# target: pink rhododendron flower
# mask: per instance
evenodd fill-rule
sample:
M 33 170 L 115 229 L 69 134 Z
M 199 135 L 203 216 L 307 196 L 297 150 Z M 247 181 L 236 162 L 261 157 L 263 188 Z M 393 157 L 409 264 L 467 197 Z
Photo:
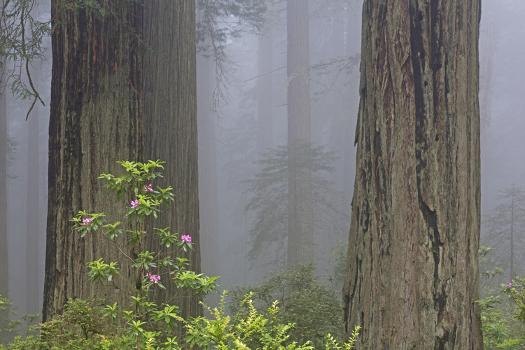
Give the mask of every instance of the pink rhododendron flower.
M 160 275 L 152 274 L 148 272 L 146 275 L 150 282 L 154 284 L 156 284 L 161 280 Z
M 82 220 L 81 226 L 82 225 L 88 225 L 92 223 L 94 219 L 90 217 L 84 217 Z
M 192 242 L 192 238 L 191 236 L 187 234 L 183 234 L 181 237 L 181 239 L 183 242 L 190 243 Z
M 148 193 L 154 192 L 153 186 L 152 183 L 148 183 L 144 185 L 144 191 Z
M 139 206 L 139 202 L 138 199 L 137 199 L 130 201 L 130 207 L 134 209 L 138 207 Z
M 509 283 L 505 286 L 509 289 L 512 288 L 513 285 L 512 282 L 507 282 Z

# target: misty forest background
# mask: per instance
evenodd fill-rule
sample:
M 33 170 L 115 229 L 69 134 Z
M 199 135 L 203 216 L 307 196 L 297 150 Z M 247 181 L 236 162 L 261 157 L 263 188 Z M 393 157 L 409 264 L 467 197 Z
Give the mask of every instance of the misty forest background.
M 196 5 L 196 91 L 197 97 L 199 236 L 201 270 L 209 275 L 220 275 L 219 289 L 232 290 L 254 286 L 292 265 L 311 264 L 320 283 L 340 298 L 344 277 L 356 161 L 354 145 L 359 103 L 362 0 L 307 0 L 295 2 L 292 13 L 285 0 L 229 1 L 197 0 Z M 525 164 L 522 160 L 525 100 L 523 61 L 525 50 L 524 2 L 520 0 L 485 0 L 482 5 L 480 35 L 481 189 L 482 217 L 481 238 L 482 252 L 480 259 L 481 295 L 486 296 L 514 277 L 525 275 Z M 0 96 L 0 142 L 6 146 L 0 149 L 7 162 L 6 174 L 0 174 L 0 293 L 10 298 L 15 315 L 41 315 L 43 302 L 48 193 L 48 147 L 52 64 L 51 37 L 42 37 L 43 56 L 32 59 L 29 69 L 33 83 L 44 104 L 37 102 L 26 117 L 34 99 L 15 97 L 7 87 Z M 51 1 L 38 0 L 31 15 L 43 23 L 51 19 Z M 304 182 L 312 188 L 300 198 L 300 210 L 292 210 L 289 183 L 292 175 L 299 195 Z M 290 83 L 300 77 L 301 93 L 290 93 Z M 219 291 L 207 296 L 207 302 L 216 303 Z M 5 66 L 20 69 L 25 63 L 13 61 Z M 187 167 L 185 163 L 167 164 L 171 169 Z M 22 81 L 28 81 L 22 68 Z M 103 151 L 95 157 L 106 157 Z

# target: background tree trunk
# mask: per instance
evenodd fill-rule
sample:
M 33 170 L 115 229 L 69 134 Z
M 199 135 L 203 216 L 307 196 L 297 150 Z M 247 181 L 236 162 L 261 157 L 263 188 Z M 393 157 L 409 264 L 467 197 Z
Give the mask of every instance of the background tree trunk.
M 103 3 L 105 15 L 101 15 L 96 8 L 82 7 L 72 8 L 70 2 L 65 0 L 53 0 L 52 5 L 52 18 L 54 29 L 52 36 L 53 55 L 51 105 L 49 136 L 49 183 L 46 264 L 43 316 L 44 320 L 61 311 L 66 301 L 71 298 L 82 298 L 105 295 L 110 299 L 124 303 L 135 286 L 136 280 L 129 262 L 119 258 L 113 248 L 101 237 L 94 238 L 89 235 L 82 239 L 72 229 L 70 218 L 79 210 L 114 212 L 123 205 L 109 196 L 97 178 L 101 172 L 115 172 L 118 166 L 115 162 L 119 160 L 143 160 L 142 93 L 140 35 L 142 27 L 142 4 L 134 1 L 118 0 Z M 86 263 L 102 256 L 119 262 L 121 271 L 117 282 L 121 288 L 97 288 L 88 281 Z
M 38 313 L 41 305 L 42 297 L 41 295 L 42 291 L 38 288 L 41 274 L 40 251 L 41 247 L 40 243 L 41 239 L 40 234 L 43 228 L 39 219 L 42 210 L 41 206 L 40 191 L 39 185 L 40 179 L 39 128 L 39 119 L 38 106 L 34 112 L 31 113 L 26 125 L 28 134 L 27 141 L 28 141 L 27 166 L 26 208 L 26 242 L 25 246 L 26 250 L 26 259 L 27 267 L 25 273 L 26 289 L 26 308 L 31 314 Z
M 348 255 L 348 273 L 344 291 L 346 331 L 350 332 L 356 324 L 363 327 L 360 345 L 364 349 L 482 349 L 478 300 L 478 254 L 480 215 L 480 178 L 478 80 L 478 45 L 480 10 L 480 0 L 423 1 L 419 0 L 395 2 L 368 0 L 364 2 L 363 15 L 360 104 L 357 132 L 357 165 Z
M 215 84 L 215 64 L 211 57 L 199 55 L 197 59 L 198 91 L 198 109 L 197 107 L 199 136 L 198 157 L 200 173 L 199 177 L 200 213 L 201 248 L 208 253 L 202 256 L 201 262 L 204 269 L 210 274 L 219 274 L 219 263 L 222 257 L 218 233 L 220 228 L 220 209 L 218 187 L 217 151 L 218 147 L 217 137 L 218 115 L 215 110 L 213 92 Z
M 256 85 L 257 103 L 257 117 L 256 144 L 258 157 L 261 158 L 268 149 L 273 146 L 273 98 L 273 45 L 274 41 L 273 32 L 273 23 L 270 22 L 270 18 L 266 18 L 266 20 L 257 41 L 258 45 L 257 56 L 258 60 L 257 65 L 257 72 L 258 76 Z M 271 7 L 266 10 L 271 13 Z
M 44 263 L 47 205 L 46 207 L 47 181 L 47 151 L 42 147 L 47 141 L 49 108 L 37 102 L 24 125 L 27 130 L 27 166 L 25 167 L 27 175 L 25 219 L 26 231 L 25 243 L 26 253 L 26 269 L 24 273 L 26 293 L 25 309 L 28 314 L 39 315 L 41 311 L 43 295 Z M 31 67 L 31 75 L 37 90 L 43 100 L 47 102 L 49 98 L 48 90 L 50 81 L 49 71 L 51 62 L 43 58 L 37 61 L 33 61 Z M 38 18 L 50 13 L 50 0 L 40 0 L 37 7 L 33 8 L 33 17 Z M 51 52 L 51 41 L 47 39 L 41 43 L 50 57 Z
M 7 159 L 8 149 L 7 132 L 6 98 L 4 92 L 4 82 L 0 64 L 0 295 L 7 296 L 8 290 L 8 263 L 7 240 Z
M 313 219 L 311 175 L 309 158 L 311 143 L 310 77 L 309 46 L 309 23 L 308 0 L 287 0 L 287 63 L 288 91 L 287 105 L 288 115 L 288 227 L 287 266 L 313 262 Z
M 174 232 L 187 233 L 192 236 L 194 247 L 190 255 L 191 267 L 195 272 L 200 272 L 199 228 L 198 173 L 196 74 L 195 21 L 195 0 L 149 0 L 144 2 L 144 38 L 146 45 L 144 64 L 144 101 L 146 153 L 148 159 L 159 159 L 167 161 L 164 174 L 166 182 L 175 186 L 175 203 L 168 214 L 161 217 L 154 225 L 160 227 L 171 227 Z M 177 294 L 183 316 L 194 315 L 200 311 L 199 299 L 188 293 L 183 294 L 168 284 L 165 297 L 172 297 Z

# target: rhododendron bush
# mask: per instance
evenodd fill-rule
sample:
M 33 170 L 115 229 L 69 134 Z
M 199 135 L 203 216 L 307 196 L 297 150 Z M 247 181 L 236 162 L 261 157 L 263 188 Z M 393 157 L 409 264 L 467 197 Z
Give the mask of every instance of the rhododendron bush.
M 215 289 L 217 278 L 190 270 L 187 254 L 191 251 L 193 244 L 191 232 L 174 232 L 168 227 L 153 227 L 150 232 L 146 228 L 158 218 L 162 206 L 173 201 L 173 187 L 162 187 L 156 183 L 161 176 L 164 162 L 160 161 L 137 162 L 121 161 L 122 175 L 103 174 L 99 177 L 110 191 L 115 192 L 122 202 L 124 210 L 121 220 L 109 220 L 110 216 L 102 212 L 79 211 L 72 219 L 75 233 L 83 237 L 89 235 L 102 235 L 113 244 L 120 255 L 120 261 L 110 261 L 103 255 L 88 263 L 87 272 L 92 283 L 102 286 L 117 286 L 121 278 L 119 262 L 127 260 L 139 279 L 136 289 L 131 292 L 129 305 L 122 305 L 104 300 L 70 300 L 66 306 L 64 313 L 38 327 L 39 335 L 18 338 L 7 348 L 12 350 L 19 349 L 127 349 L 170 350 L 186 348 L 211 349 L 315 349 L 310 341 L 300 344 L 291 339 L 290 332 L 295 325 L 278 322 L 279 307 L 277 301 L 261 312 L 253 305 L 251 293 L 242 299 L 235 315 L 229 315 L 225 310 L 223 301 L 215 308 L 209 308 L 209 316 L 184 318 L 179 312 L 177 305 L 157 302 L 153 296 L 156 288 L 164 289 L 169 285 L 190 291 L 196 296 L 201 296 Z M 327 334 L 323 349 L 352 349 L 358 334 L 357 328 L 350 340 L 343 343 Z M 152 234 L 162 246 L 162 252 L 141 249 Z M 185 333 L 183 337 L 176 337 L 181 326 Z

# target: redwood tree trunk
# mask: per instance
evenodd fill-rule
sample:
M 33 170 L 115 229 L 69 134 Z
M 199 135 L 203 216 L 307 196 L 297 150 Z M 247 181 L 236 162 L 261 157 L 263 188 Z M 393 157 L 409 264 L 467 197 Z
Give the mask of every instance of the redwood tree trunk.
M 313 262 L 313 219 L 312 196 L 310 163 L 309 156 L 311 144 L 310 73 L 309 52 L 309 17 L 307 0 L 287 0 L 287 66 L 288 88 L 287 104 L 288 120 L 288 225 L 287 266 L 293 266 L 299 264 Z
M 274 42 L 272 22 L 267 17 L 258 39 L 257 61 L 258 75 L 256 87 L 257 95 L 257 122 L 256 139 L 257 155 L 260 159 L 268 149 L 273 146 L 273 102 L 273 42 Z
M 7 169 L 7 154 L 8 150 L 7 137 L 7 127 L 6 100 L 3 87 L 4 82 L 0 80 L 0 295 L 7 296 L 8 290 L 8 264 L 7 241 Z M 2 72 L 0 69 L 0 77 L 2 77 Z
M 53 33 L 53 69 L 50 128 L 49 199 L 44 308 L 44 319 L 60 311 L 68 298 L 102 296 L 125 304 L 140 278 L 129 265 L 103 238 L 95 239 L 89 235 L 83 240 L 71 230 L 70 217 L 80 209 L 113 212 L 122 206 L 106 193 L 96 178 L 100 173 L 116 171 L 116 160 L 132 160 L 161 159 L 167 161 L 165 183 L 175 184 L 176 206 L 157 224 L 169 226 L 178 232 L 186 232 L 192 235 L 195 247 L 190 257 L 193 269 L 200 270 L 197 182 L 197 139 L 196 134 L 194 2 L 190 0 L 178 1 L 158 0 L 145 2 L 124 0 L 98 2 L 104 9 L 102 16 L 96 8 L 65 8 L 66 0 L 54 0 L 52 7 L 52 18 L 56 27 Z M 120 269 L 118 289 L 111 286 L 96 289 L 87 279 L 86 263 L 99 257 L 119 261 Z M 190 297 L 181 298 L 174 290 L 168 290 L 167 295 L 159 295 L 159 300 L 179 301 L 185 314 L 199 312 L 198 300 Z M 157 250 L 156 242 L 149 242 L 153 249 Z
M 199 226 L 197 130 L 195 20 L 195 0 L 146 0 L 144 4 L 144 40 L 146 44 L 144 60 L 144 103 L 145 125 L 145 154 L 148 159 L 161 159 L 167 162 L 164 172 L 164 177 L 169 184 L 174 185 L 175 191 L 175 203 L 169 212 L 164 215 L 154 224 L 158 227 L 170 227 L 175 232 L 191 234 L 194 244 L 193 249 L 189 257 L 193 271 L 200 272 Z M 167 285 L 167 293 L 161 293 L 173 302 L 172 296 L 178 296 L 183 316 L 199 314 L 200 306 L 198 298 Z
M 217 140 L 218 116 L 214 108 L 213 93 L 215 82 L 215 63 L 212 58 L 199 55 L 197 59 L 198 103 L 197 112 L 198 116 L 199 144 L 198 149 L 199 177 L 201 245 L 202 251 L 208 252 L 201 259 L 202 266 L 210 273 L 216 274 L 220 273 L 220 263 L 222 256 L 220 248 L 220 238 L 217 234 L 220 226 L 220 209 L 218 188 L 217 149 L 218 144 Z
M 141 106 L 142 81 L 140 72 L 139 31 L 142 21 L 142 9 L 139 3 L 126 0 L 104 2 L 108 12 L 102 17 L 94 9 L 65 7 L 67 0 L 53 0 L 52 5 L 52 18 L 54 29 L 52 36 L 53 54 L 51 104 L 49 135 L 49 177 L 47 241 L 43 316 L 44 320 L 62 311 L 66 301 L 71 298 L 82 298 L 105 295 L 119 302 L 126 302 L 129 292 L 134 286 L 133 270 L 103 239 L 88 235 L 83 239 L 72 230 L 71 217 L 79 210 L 114 212 L 120 205 L 103 190 L 97 178 L 100 173 L 117 171 L 116 160 L 142 160 L 143 132 Z M 96 288 L 88 280 L 86 263 L 102 256 L 120 261 L 121 273 L 118 281 L 122 288 Z
M 26 289 L 26 298 L 25 305 L 27 312 L 32 314 L 39 313 L 42 300 L 42 296 L 39 283 L 42 270 L 40 269 L 41 263 L 39 259 L 41 246 L 41 233 L 43 230 L 40 213 L 42 212 L 40 192 L 40 175 L 41 177 L 39 146 L 39 114 L 40 108 L 36 107 L 34 112 L 32 112 L 27 123 L 28 134 L 27 175 L 26 200 L 26 241 L 25 246 L 27 267 L 25 273 Z M 37 74 L 34 76 L 41 76 L 41 74 Z
M 357 148 L 357 164 L 348 255 L 348 273 L 344 291 L 346 331 L 350 332 L 356 324 L 363 327 L 360 345 L 362 349 L 482 349 L 478 300 L 478 252 L 480 217 L 480 178 L 478 82 L 478 44 L 480 9 L 480 0 L 398 1 L 367 0 L 364 4 L 363 15 L 360 104 L 356 136 Z

